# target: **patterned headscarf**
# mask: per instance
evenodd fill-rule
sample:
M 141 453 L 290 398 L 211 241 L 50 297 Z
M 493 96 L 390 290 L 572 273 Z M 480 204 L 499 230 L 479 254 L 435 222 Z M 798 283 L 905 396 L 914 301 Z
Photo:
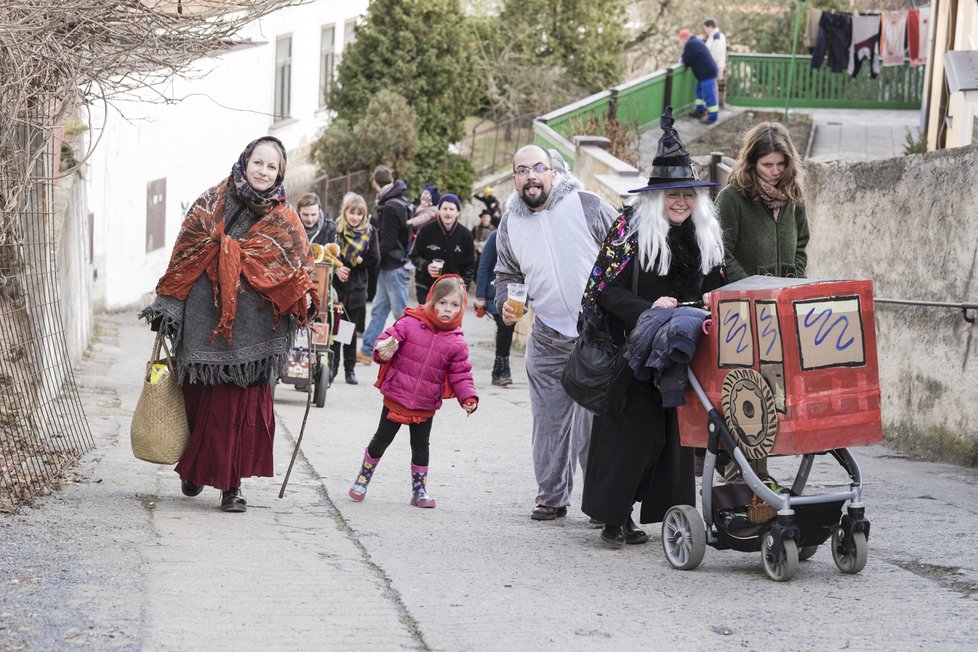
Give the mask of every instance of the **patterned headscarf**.
M 286 195 L 283 184 L 286 166 L 286 157 L 284 145 L 277 138 L 270 136 L 263 136 L 249 143 L 239 157 L 232 168 L 231 175 L 235 195 L 253 212 L 258 215 L 265 215 L 277 203 L 284 202 Z M 282 157 L 277 177 L 273 186 L 262 192 L 255 190 L 246 179 L 247 164 L 256 146 L 264 141 L 272 144 Z

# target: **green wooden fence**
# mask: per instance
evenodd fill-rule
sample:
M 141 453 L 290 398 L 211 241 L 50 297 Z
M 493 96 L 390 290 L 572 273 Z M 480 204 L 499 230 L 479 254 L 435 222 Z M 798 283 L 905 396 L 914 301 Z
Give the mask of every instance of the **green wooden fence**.
M 889 109 L 915 109 L 920 107 L 924 83 L 924 66 L 910 67 L 907 63 L 901 66 L 883 67 L 875 79 L 871 78 L 868 63 L 864 62 L 858 75 L 853 77 L 844 72 L 832 74 L 826 61 L 819 69 L 812 69 L 810 56 L 769 55 L 759 54 L 740 55 L 734 54 L 728 57 L 730 75 L 727 87 L 726 102 L 734 105 L 749 106 L 808 108 Z M 792 66 L 795 73 L 789 98 L 789 79 Z
M 672 105 L 677 116 L 690 109 L 694 103 L 695 80 L 690 69 L 682 65 L 661 70 L 633 81 L 618 85 L 535 119 L 534 142 L 546 148 L 556 148 L 568 161 L 573 161 L 573 147 L 569 141 L 591 116 L 603 121 L 613 117 L 628 124 L 638 124 L 642 130 L 658 124 L 659 118 L 665 106 Z
M 924 82 L 924 67 L 895 66 L 883 68 L 875 80 L 870 77 L 868 64 L 864 62 L 859 74 L 853 77 L 845 73 L 830 73 L 827 62 L 818 70 L 811 69 L 811 56 L 751 54 L 732 54 L 727 57 L 730 73 L 725 101 L 730 105 L 785 108 L 914 109 L 920 108 Z M 665 106 L 672 104 L 675 116 L 680 116 L 694 105 L 695 79 L 690 68 L 677 65 L 596 94 L 537 118 L 534 122 L 534 142 L 546 148 L 555 148 L 572 164 L 574 157 L 574 147 L 570 140 L 578 129 L 592 116 L 602 120 L 614 117 L 629 124 L 638 124 L 642 131 L 656 125 Z M 794 78 L 789 98 L 789 75 L 794 65 Z

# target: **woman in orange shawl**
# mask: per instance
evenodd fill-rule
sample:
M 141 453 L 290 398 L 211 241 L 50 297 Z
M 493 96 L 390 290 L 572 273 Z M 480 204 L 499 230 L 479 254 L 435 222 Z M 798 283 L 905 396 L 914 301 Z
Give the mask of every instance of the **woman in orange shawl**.
M 302 224 L 293 208 L 285 202 L 284 179 L 287 157 L 282 143 L 274 137 L 261 137 L 248 145 L 232 168 L 230 176 L 202 194 L 191 207 L 180 229 L 167 270 L 156 286 L 157 298 L 140 315 L 173 339 L 179 380 L 186 400 L 186 410 L 191 433 L 188 445 L 176 467 L 185 496 L 196 496 L 208 485 L 222 490 L 221 510 L 234 513 L 247 510 L 240 488 L 242 477 L 273 476 L 272 450 L 274 433 L 273 384 L 286 360 L 295 331 L 318 311 L 319 298 L 309 275 L 313 265 Z

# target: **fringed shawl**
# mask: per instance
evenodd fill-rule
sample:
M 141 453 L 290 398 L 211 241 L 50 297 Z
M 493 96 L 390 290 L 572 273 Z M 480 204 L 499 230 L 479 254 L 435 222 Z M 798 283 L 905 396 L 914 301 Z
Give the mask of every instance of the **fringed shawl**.
M 168 269 L 157 285 L 157 299 L 139 315 L 158 324 L 173 339 L 180 382 L 249 385 L 270 380 L 281 368 L 287 358 L 296 325 L 303 326 L 320 302 L 307 270 L 313 266 L 301 223 L 292 208 L 280 201 L 261 217 L 248 210 L 225 181 L 205 192 L 191 208 L 179 234 Z M 306 308 L 306 292 L 313 296 L 313 310 Z M 240 241 L 224 233 L 226 220 L 235 224 L 227 227 Z
M 241 290 L 241 276 L 264 298 L 271 302 L 276 316 L 292 315 L 300 327 L 306 324 L 308 312 L 305 295 L 310 292 L 317 312 L 319 304 L 318 294 L 309 274 L 314 265 L 304 233 L 304 228 L 291 206 L 284 202 L 279 202 L 261 218 L 240 241 L 225 235 L 225 204 L 231 184 L 230 179 L 207 190 L 191 207 L 178 235 L 168 268 L 156 287 L 156 294 L 185 300 L 192 286 L 204 272 L 214 286 L 215 298 L 221 308 L 221 317 L 213 332 L 213 339 L 222 334 L 230 345 L 233 341 L 233 325 L 237 307 L 237 296 Z

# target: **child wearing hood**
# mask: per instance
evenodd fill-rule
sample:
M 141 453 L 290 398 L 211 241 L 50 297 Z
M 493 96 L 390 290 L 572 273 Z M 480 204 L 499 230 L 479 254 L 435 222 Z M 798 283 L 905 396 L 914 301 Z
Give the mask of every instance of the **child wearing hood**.
M 409 426 L 411 439 L 412 505 L 425 508 L 434 508 L 436 503 L 426 492 L 429 456 L 429 439 L 434 414 L 442 406 L 442 399 L 455 397 L 469 416 L 477 409 L 478 402 L 468 358 L 468 349 L 460 327 L 468 296 L 461 278 L 453 273 L 438 278 L 432 286 L 423 305 L 406 309 L 404 314 L 377 339 L 372 355 L 381 366 L 376 384 L 385 398 L 378 428 L 365 450 L 361 468 L 348 494 L 353 500 L 362 501 L 377 464 L 403 423 Z
M 418 206 L 414 213 L 413 217 L 407 220 L 407 224 L 411 229 L 408 253 L 412 251 L 419 229 L 427 224 L 436 220 L 438 216 L 438 206 L 440 201 L 441 195 L 438 187 L 431 184 L 426 184 L 420 196 Z

